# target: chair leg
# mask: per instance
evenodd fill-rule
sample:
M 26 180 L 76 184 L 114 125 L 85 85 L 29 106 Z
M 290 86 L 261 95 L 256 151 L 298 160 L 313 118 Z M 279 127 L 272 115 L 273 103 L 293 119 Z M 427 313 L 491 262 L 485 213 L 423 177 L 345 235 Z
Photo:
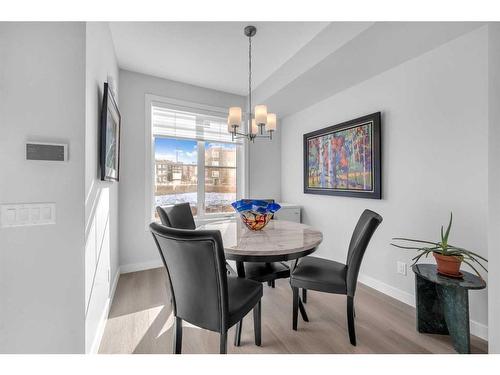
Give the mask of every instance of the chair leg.
M 347 298 L 347 312 L 348 328 L 350 343 L 354 346 L 356 346 L 355 323 L 354 320 L 354 302 L 353 297 L 349 296 Z
M 305 305 L 307 302 L 307 289 L 302 289 L 302 300 Z
M 220 333 L 220 354 L 227 354 L 227 330 L 226 332 Z
M 275 288 L 275 280 L 272 280 L 271 285 L 272 288 Z
M 299 296 L 299 300 L 298 302 L 299 306 L 299 310 L 303 319 L 305 322 L 309 322 L 309 320 L 304 306 L 303 305 L 302 301 Z
M 173 346 L 173 354 L 181 354 L 182 344 L 182 319 L 178 317 L 175 317 L 174 325 Z
M 268 287 L 272 287 L 272 281 L 267 281 L 267 283 Z
M 241 337 L 243 318 L 242 320 L 238 322 L 236 326 L 235 333 L 234 346 L 240 346 L 241 341 Z
M 299 301 L 299 297 L 298 288 L 294 287 L 292 287 L 293 297 L 293 312 L 292 314 L 293 322 L 292 326 L 293 330 L 297 331 L 298 311 Z
M 254 306 L 253 310 L 254 330 L 255 341 L 255 345 L 260 346 L 261 346 L 261 300 L 259 300 L 259 302 Z

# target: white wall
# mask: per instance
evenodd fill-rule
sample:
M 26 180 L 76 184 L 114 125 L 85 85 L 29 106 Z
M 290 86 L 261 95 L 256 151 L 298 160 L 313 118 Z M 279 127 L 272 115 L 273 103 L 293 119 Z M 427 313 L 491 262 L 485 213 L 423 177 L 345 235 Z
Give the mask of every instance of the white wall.
M 104 82 L 112 82 L 117 100 L 118 86 L 118 67 L 115 55 L 114 47 L 108 23 L 102 22 L 87 22 L 86 27 L 86 96 L 85 105 L 86 109 L 85 146 L 85 243 L 86 325 L 86 352 L 91 351 L 94 343 L 99 341 L 99 331 L 102 318 L 106 316 L 112 286 L 118 276 L 119 263 L 118 244 L 118 189 L 120 183 L 100 181 L 99 155 L 100 145 L 100 116 L 102 104 Z
M 274 132 L 272 140 L 264 139 L 256 139 L 253 143 L 249 143 L 248 149 L 249 155 L 249 191 L 248 198 L 274 199 L 280 202 L 281 196 L 281 183 L 280 179 L 281 171 L 281 123 L 278 119 L 277 130 Z
M 500 23 L 496 22 L 489 25 L 489 135 L 488 139 L 489 159 L 488 167 L 489 179 L 489 189 L 488 193 L 489 205 L 488 245 L 489 267 L 492 271 L 489 275 L 489 292 L 488 296 L 489 308 L 488 312 L 489 320 L 489 352 L 500 354 L 500 274 L 497 269 L 500 269 L 500 254 L 498 242 L 498 234 L 500 231 L 500 171 L 498 164 L 500 157 L 500 125 L 498 120 L 500 115 Z
M 441 225 L 447 223 L 450 211 L 454 213 L 454 224 L 451 234 L 453 243 L 472 249 L 483 255 L 487 256 L 488 186 L 488 57 L 487 28 L 483 27 L 337 94 L 283 120 L 281 144 L 282 170 L 281 176 L 282 200 L 303 205 L 303 221 L 323 231 L 324 240 L 316 255 L 344 262 L 350 237 L 356 222 L 363 209 L 368 208 L 381 214 L 385 218 L 372 240 L 360 271 L 366 279 L 407 300 L 413 300 L 414 288 L 413 274 L 410 270 L 407 277 L 396 274 L 396 260 L 410 262 L 412 254 L 389 246 L 392 237 L 397 236 L 437 239 Z M 302 138 L 305 133 L 377 111 L 382 111 L 382 142 L 383 200 L 375 200 L 303 194 L 303 169 Z M 471 318 L 477 322 L 471 329 L 484 336 L 487 322 L 487 290 L 470 292 Z M 365 63 L 370 64 L 369 55 Z
M 122 118 L 122 141 L 121 168 L 119 200 L 120 213 L 119 218 L 120 254 L 120 263 L 123 271 L 127 271 L 140 268 L 146 268 L 152 265 L 162 265 L 159 256 L 150 233 L 145 227 L 146 208 L 145 203 L 146 186 L 145 175 L 145 95 L 150 94 L 197 103 L 221 107 L 240 106 L 245 106 L 244 97 L 141 74 L 128 71 L 120 70 L 120 107 Z
M 85 81 L 85 23 L 0 23 L 0 171 L 0 203 L 56 202 L 56 225 L 50 225 L 0 229 L 0 352 L 19 353 L 80 353 L 84 351 L 84 198 Z M 69 159 L 67 163 L 31 162 L 25 161 L 25 144 L 26 140 L 51 141 L 69 144 Z

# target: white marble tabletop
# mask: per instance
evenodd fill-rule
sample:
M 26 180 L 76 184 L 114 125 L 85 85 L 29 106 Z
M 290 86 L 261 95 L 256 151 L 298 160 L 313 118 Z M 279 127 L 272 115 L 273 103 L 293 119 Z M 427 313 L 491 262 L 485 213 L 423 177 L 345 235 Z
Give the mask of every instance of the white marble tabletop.
M 251 231 L 238 218 L 234 220 L 219 221 L 197 227 L 203 229 L 212 230 L 217 229 L 221 231 L 225 250 L 226 258 L 240 261 L 242 257 L 247 257 L 255 259 L 259 257 L 283 257 L 283 260 L 292 259 L 305 255 L 304 251 L 312 252 L 322 241 L 323 236 L 321 232 L 303 224 L 281 220 L 271 220 L 263 230 L 259 231 Z

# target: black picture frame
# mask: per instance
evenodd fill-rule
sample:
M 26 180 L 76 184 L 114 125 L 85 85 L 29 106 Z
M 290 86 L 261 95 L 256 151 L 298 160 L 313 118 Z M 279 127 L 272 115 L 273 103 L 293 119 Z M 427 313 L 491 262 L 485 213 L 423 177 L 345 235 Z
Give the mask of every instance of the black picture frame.
M 381 112 L 377 112 L 338 124 L 308 133 L 303 135 L 303 174 L 304 194 L 312 194 L 329 195 L 375 199 L 382 199 L 382 181 L 381 148 Z M 309 164 L 309 140 L 334 133 L 366 125 L 370 123 L 371 137 L 371 190 L 364 190 L 344 188 L 345 189 L 335 188 L 313 187 L 309 186 L 310 167 Z
M 100 169 L 102 181 L 119 181 L 120 157 L 121 120 L 121 116 L 112 92 L 109 87 L 108 83 L 104 83 L 103 97 L 102 102 L 100 125 Z

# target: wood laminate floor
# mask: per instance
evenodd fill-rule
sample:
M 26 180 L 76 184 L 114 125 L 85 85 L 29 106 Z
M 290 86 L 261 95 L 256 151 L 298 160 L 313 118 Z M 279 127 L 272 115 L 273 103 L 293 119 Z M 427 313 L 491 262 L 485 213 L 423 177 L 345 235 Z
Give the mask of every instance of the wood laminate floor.
M 306 323 L 299 317 L 298 331 L 292 331 L 292 294 L 287 280 L 277 280 L 275 289 L 264 286 L 264 296 L 262 302 L 262 347 L 256 347 L 253 342 L 253 321 L 251 313 L 245 317 L 240 348 L 233 345 L 234 327 L 229 330 L 228 353 L 444 353 L 454 353 L 449 336 L 421 334 L 415 330 L 415 309 L 405 304 L 361 284 L 358 285 L 355 301 L 356 312 L 357 346 L 351 346 L 348 338 L 346 316 L 346 296 L 309 291 L 306 307 L 310 322 Z M 98 353 L 172 353 L 172 316 L 164 269 L 158 268 L 145 271 L 123 274 L 119 280 Z M 189 326 L 183 326 L 183 353 L 219 353 L 219 334 Z M 487 342 L 473 336 L 471 342 L 473 353 L 486 353 Z

